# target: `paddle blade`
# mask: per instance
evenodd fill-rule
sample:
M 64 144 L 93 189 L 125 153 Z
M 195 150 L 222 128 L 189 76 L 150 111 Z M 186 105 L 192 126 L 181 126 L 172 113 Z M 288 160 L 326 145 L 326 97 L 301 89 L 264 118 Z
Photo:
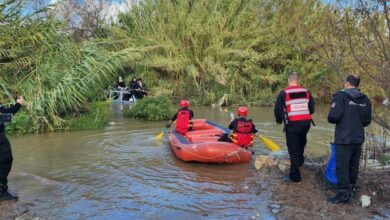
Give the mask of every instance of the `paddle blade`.
M 280 150 L 280 146 L 268 138 L 263 136 L 260 136 L 261 141 L 265 144 L 264 145 L 272 151 L 278 151 Z
M 163 131 L 157 135 L 156 138 L 157 139 L 161 139 L 163 137 L 164 133 L 164 131 Z

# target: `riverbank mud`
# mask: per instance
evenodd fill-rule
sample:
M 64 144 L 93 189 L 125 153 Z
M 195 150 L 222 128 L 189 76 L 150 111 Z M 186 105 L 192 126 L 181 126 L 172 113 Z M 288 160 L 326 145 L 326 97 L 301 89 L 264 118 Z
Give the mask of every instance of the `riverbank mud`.
M 280 170 L 280 165 L 273 163 L 269 163 L 271 166 L 257 172 L 262 173 L 267 172 L 269 177 L 266 181 L 270 181 L 270 186 L 273 186 L 271 190 L 271 203 L 269 206 L 270 211 L 275 214 L 276 219 L 390 219 L 390 170 L 365 171 L 361 171 L 359 176 L 358 185 L 358 192 L 354 199 L 348 204 L 333 205 L 326 202 L 327 198 L 335 195 L 335 190 L 325 184 L 322 173 L 323 167 L 318 165 L 304 165 L 301 169 L 302 182 L 298 183 L 285 183 L 282 179 L 287 173 Z M 371 205 L 364 208 L 360 205 L 359 198 L 363 195 L 371 197 Z M 285 164 L 286 160 L 281 163 Z

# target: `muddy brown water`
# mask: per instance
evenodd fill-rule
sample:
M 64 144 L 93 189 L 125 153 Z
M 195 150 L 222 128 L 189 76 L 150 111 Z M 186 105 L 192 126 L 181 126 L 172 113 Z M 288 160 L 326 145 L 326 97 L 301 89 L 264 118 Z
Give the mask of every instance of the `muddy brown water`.
M 220 219 L 275 219 L 274 215 L 269 210 L 269 193 L 266 183 L 259 183 L 253 163 L 234 165 L 218 165 L 187 163 L 177 160 L 171 151 L 166 137 L 161 142 L 154 139 L 164 126 L 164 122 L 149 122 L 126 119 L 114 112 L 110 118 L 111 123 L 102 130 L 52 133 L 32 135 L 11 138 L 14 156 L 14 165 L 9 179 L 11 191 L 19 194 L 20 200 L 15 206 L 22 212 L 45 219 Z M 314 119 L 317 126 L 312 128 L 309 134 L 306 154 L 319 156 L 328 153 L 328 145 L 333 135 L 333 126 L 326 122 L 327 107 L 318 109 Z M 274 124 L 272 108 L 266 107 L 251 107 L 250 116 L 262 134 L 270 138 L 279 144 L 286 150 L 282 126 Z M 222 109 L 207 107 L 193 107 L 196 118 L 207 118 L 226 125 L 231 117 Z M 268 152 L 258 140 L 252 148 L 257 154 L 268 154 Z M 260 184 L 263 184 L 262 190 L 258 190 Z M 235 110 L 228 107 L 227 111 Z

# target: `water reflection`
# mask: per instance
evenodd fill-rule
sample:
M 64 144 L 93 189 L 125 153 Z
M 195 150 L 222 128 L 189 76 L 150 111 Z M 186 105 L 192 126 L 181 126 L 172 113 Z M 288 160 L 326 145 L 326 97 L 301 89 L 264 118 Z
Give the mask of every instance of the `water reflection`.
M 28 204 L 30 211 L 43 218 L 56 219 L 189 219 L 248 219 L 252 217 L 259 219 L 273 218 L 267 212 L 267 192 L 258 191 L 260 180 L 254 174 L 254 168 L 252 163 L 233 165 L 226 165 L 187 163 L 177 160 L 171 151 L 166 139 L 156 143 L 155 135 L 163 129 L 164 122 L 148 122 L 124 119 L 117 115 L 113 115 L 112 122 L 104 130 L 41 134 L 12 138 L 15 160 L 10 180 L 11 187 L 17 191 L 21 199 L 20 204 Z M 271 108 L 250 108 L 250 114 L 261 133 L 271 138 L 282 146 L 286 146 L 281 125 L 276 126 L 273 121 Z M 332 128 L 318 115 L 317 126 L 310 131 L 308 147 L 310 151 L 318 148 L 320 153 L 326 151 L 328 139 L 332 137 Z M 225 125 L 229 123 L 230 117 L 226 112 L 206 107 L 194 107 L 196 118 L 206 117 Z M 256 153 L 268 153 L 258 140 L 253 148 Z

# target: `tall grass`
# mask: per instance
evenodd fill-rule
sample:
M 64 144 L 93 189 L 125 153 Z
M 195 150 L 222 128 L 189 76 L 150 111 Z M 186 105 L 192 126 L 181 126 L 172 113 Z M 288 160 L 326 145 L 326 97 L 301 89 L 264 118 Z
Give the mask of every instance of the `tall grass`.
M 112 37 L 117 40 L 122 48 L 126 49 L 133 48 L 125 65 L 137 70 L 141 66 L 154 74 L 156 78 L 171 82 L 171 85 L 159 86 L 173 90 L 173 95 L 184 97 L 200 97 L 200 103 L 216 102 L 224 93 L 239 97 L 242 102 L 248 102 L 262 100 L 265 94 L 272 94 L 285 84 L 285 73 L 291 70 L 296 70 L 301 72 L 303 76 L 303 82 L 308 85 L 307 79 L 324 72 L 325 67 L 313 58 L 319 33 L 318 23 L 325 17 L 326 8 L 321 1 L 311 0 L 306 1 L 236 0 L 199 0 L 195 1 L 185 0 L 164 0 L 158 1 L 146 0 L 132 7 L 131 11 L 120 16 L 120 26 L 112 31 Z
M 61 23 L 50 18 L 32 20 L 27 16 L 22 16 L 18 9 L 22 1 L 14 0 L 7 0 L 0 3 L 0 58 L 0 98 L 2 104 L 13 103 L 16 96 L 21 95 L 25 97 L 27 104 L 25 110 L 32 120 L 30 125 L 35 131 L 46 130 L 52 130 L 63 127 L 66 116 L 81 111 L 88 101 L 95 101 L 104 96 L 104 91 L 113 81 L 121 67 L 121 53 L 109 52 L 110 45 L 99 40 L 80 43 L 77 43 L 61 30 Z

